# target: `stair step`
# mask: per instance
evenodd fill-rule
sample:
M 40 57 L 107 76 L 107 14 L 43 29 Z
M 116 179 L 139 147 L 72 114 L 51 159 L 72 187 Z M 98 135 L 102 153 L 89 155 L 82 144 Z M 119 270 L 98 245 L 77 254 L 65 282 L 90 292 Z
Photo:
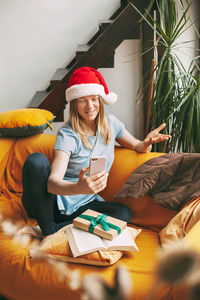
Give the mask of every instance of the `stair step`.
M 87 52 L 90 47 L 88 44 L 81 44 L 79 45 L 78 45 L 76 53 L 77 56 L 79 56 L 86 52 Z
M 50 81 L 51 87 L 52 88 L 54 88 L 60 80 L 62 80 L 63 77 L 68 73 L 69 69 L 67 68 L 59 68 L 59 70 L 58 68 L 52 77 Z
M 90 47 L 88 44 L 81 44 L 77 47 L 76 56 L 76 62 L 80 59 L 83 54 L 87 52 Z
M 40 105 L 48 95 L 50 93 L 46 91 L 37 91 L 34 95 L 30 102 L 30 103 L 28 107 L 32 108 L 39 107 Z
M 114 13 L 110 18 L 112 20 L 113 20 L 119 16 L 119 15 L 123 10 L 126 6 L 130 0 L 125 0 L 121 0 L 121 5 L 120 6 Z M 140 1 L 142 0 L 138 0 Z M 131 0 L 132 1 L 134 0 Z
M 113 23 L 113 20 L 101 20 L 99 23 L 100 32 L 102 33 L 105 29 Z
M 98 37 L 102 34 L 105 29 L 109 27 L 109 25 L 111 25 L 113 21 L 114 20 L 103 20 L 99 21 L 99 29 L 93 37 L 89 40 L 88 45 L 94 44 L 92 43 L 95 42 Z

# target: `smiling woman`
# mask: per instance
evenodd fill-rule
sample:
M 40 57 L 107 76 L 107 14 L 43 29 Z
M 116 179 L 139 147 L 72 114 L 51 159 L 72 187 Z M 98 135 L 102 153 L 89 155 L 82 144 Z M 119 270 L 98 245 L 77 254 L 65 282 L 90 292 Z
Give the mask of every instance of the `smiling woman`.
M 44 236 L 51 235 L 63 227 L 72 222 L 74 218 L 78 216 L 88 209 L 91 209 L 110 216 L 129 222 L 131 218 L 131 213 L 129 207 L 119 202 L 107 202 L 97 194 L 106 188 L 108 175 L 114 159 L 114 153 L 115 139 L 121 145 L 140 152 L 149 152 L 151 148 L 151 144 L 168 139 L 169 135 L 165 135 L 158 133 L 166 126 L 163 123 L 159 128 L 148 134 L 144 141 L 140 141 L 133 137 L 125 128 L 124 124 L 112 115 L 105 115 L 104 110 L 104 104 L 113 104 L 117 99 L 117 95 L 109 91 L 105 81 L 101 74 L 95 69 L 88 67 L 83 67 L 76 70 L 70 78 L 68 87 L 66 91 L 66 99 L 70 106 L 69 119 L 67 123 L 59 130 L 54 148 L 54 158 L 51 167 L 46 156 L 40 153 L 34 153 L 29 156 L 26 161 L 23 168 L 23 193 L 22 202 L 28 214 L 36 219 L 41 229 Z M 107 156 L 107 161 L 106 170 L 102 171 L 88 177 L 89 163 L 91 156 Z

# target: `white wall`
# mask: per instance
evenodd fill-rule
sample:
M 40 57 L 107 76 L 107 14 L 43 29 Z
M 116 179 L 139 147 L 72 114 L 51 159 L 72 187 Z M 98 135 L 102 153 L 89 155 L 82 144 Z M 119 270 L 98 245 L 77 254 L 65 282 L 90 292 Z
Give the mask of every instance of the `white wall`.
M 106 81 L 109 82 L 109 85 L 113 91 L 117 93 L 118 97 L 118 101 L 114 104 L 110 106 L 105 106 L 105 112 L 113 114 L 125 123 L 127 129 L 133 134 L 140 139 L 143 135 L 143 116 L 142 103 L 138 103 L 137 98 L 137 91 L 142 79 L 142 59 L 140 55 L 141 47 L 141 40 L 126 40 L 116 49 L 115 56 L 115 69 L 98 69 L 103 75 Z
M 89 39 L 93 36 L 98 29 L 98 20 L 108 19 L 120 5 L 120 0 L 28 0 L 0 0 L 0 112 L 4 111 L 28 106 L 31 99 L 36 91 L 46 89 L 52 76 L 57 68 L 64 67 L 74 58 L 77 45 L 87 43 Z M 118 102 L 112 106 L 105 108 L 107 112 L 115 114 L 118 117 L 125 123 L 127 128 L 138 138 L 142 138 L 142 110 L 141 106 L 136 104 L 136 95 L 138 86 L 141 79 L 141 57 L 139 59 L 140 41 L 125 41 L 116 49 L 114 69 L 99 69 L 105 78 L 107 82 L 109 89 L 117 93 L 119 98 Z M 187 63 L 194 54 L 194 48 L 195 42 L 187 49 L 182 47 L 180 55 L 184 55 L 182 60 Z M 199 0 L 196 0 L 191 10 L 193 19 L 199 19 Z M 193 38 L 193 31 L 187 31 L 181 39 L 185 40 Z M 55 129 L 55 133 L 61 124 L 54 124 Z M 182 54 L 184 49 L 185 54 Z
M 184 27 L 185 32 L 179 37 L 176 43 L 178 45 L 174 48 L 176 49 L 175 51 L 179 58 L 182 62 L 187 71 L 191 63 L 191 58 L 193 58 L 199 55 L 197 49 L 199 49 L 199 39 L 194 28 L 194 25 L 199 32 L 200 7 L 200 1 L 198 0 L 193 0 L 193 2 L 188 12 L 188 18 L 187 27 Z M 183 42 L 188 42 L 186 41 L 192 41 L 189 43 L 185 43 Z M 194 24 L 191 26 L 192 21 Z

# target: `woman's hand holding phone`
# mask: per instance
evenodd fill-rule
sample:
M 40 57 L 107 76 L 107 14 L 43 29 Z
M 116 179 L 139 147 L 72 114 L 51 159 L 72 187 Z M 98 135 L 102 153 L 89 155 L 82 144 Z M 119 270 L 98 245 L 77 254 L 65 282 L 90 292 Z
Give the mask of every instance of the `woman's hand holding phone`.
M 83 168 L 79 174 L 79 180 L 77 183 L 78 187 L 80 191 L 80 194 L 90 194 L 97 193 L 101 191 L 106 187 L 108 175 L 106 171 L 106 157 L 92 157 L 90 160 L 90 166 L 87 168 Z M 89 175 L 87 178 L 86 173 L 87 171 Z
M 107 159 L 106 156 L 95 156 L 90 158 L 90 162 L 88 175 L 91 176 L 105 170 L 106 168 Z

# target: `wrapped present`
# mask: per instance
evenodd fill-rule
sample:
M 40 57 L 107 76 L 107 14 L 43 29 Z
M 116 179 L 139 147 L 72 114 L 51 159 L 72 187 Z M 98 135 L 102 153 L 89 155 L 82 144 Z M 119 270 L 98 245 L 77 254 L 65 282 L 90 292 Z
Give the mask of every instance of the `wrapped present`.
M 100 236 L 107 239 L 111 240 L 118 236 L 127 226 L 127 222 L 102 214 L 93 210 L 89 209 L 82 214 L 74 219 L 73 222 L 74 226 L 81 229 L 85 230 Z

